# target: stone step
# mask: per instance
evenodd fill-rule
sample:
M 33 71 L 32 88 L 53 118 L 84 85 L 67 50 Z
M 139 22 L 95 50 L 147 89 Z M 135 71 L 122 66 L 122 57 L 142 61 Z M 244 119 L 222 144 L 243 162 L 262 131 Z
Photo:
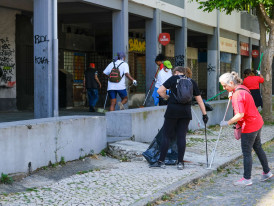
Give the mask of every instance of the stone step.
M 121 136 L 115 137 L 107 136 L 107 141 L 108 143 L 112 143 L 125 140 L 132 140 L 132 137 L 119 137 Z
M 108 153 L 114 157 L 123 161 L 141 161 L 145 160 L 143 156 L 142 155 L 143 152 L 146 151 L 149 145 L 149 144 L 137 142 L 129 140 L 122 140 L 124 141 L 120 141 L 108 144 Z

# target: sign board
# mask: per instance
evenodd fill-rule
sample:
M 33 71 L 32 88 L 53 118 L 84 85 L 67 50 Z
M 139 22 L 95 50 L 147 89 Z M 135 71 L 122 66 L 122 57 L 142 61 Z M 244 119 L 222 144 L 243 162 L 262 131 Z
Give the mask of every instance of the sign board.
M 169 45 L 170 39 L 170 34 L 168 33 L 160 33 L 159 36 L 158 40 L 160 44 L 163 44 L 161 45 L 166 46 L 168 43 Z
M 249 44 L 247 43 L 241 42 L 240 45 L 240 54 L 244 56 L 249 56 Z
M 198 59 L 198 48 L 187 47 L 187 59 Z
M 168 44 L 167 46 L 166 44 L 165 51 L 165 56 L 168 57 L 174 57 L 175 53 L 174 54 L 175 50 L 175 45 L 173 44 Z
M 259 51 L 257 50 L 252 50 L 252 56 L 253 58 L 257 58 L 259 55 Z
M 237 41 L 221 37 L 220 38 L 220 50 L 221 52 L 225 52 L 230 53 L 237 54 Z

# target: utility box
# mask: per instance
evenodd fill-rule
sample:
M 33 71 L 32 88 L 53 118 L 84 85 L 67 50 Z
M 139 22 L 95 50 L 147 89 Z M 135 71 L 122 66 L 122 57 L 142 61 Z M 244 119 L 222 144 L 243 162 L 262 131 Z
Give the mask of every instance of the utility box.
M 63 69 L 59 69 L 59 107 L 65 108 L 69 107 L 73 107 L 73 77 L 70 73 Z

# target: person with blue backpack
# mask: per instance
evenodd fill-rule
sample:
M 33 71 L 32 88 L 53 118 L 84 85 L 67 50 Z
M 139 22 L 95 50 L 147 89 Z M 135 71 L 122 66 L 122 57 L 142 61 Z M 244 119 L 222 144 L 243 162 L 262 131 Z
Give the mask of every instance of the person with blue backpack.
M 192 120 L 191 107 L 192 97 L 194 96 L 202 112 L 203 116 L 203 120 L 205 124 L 208 122 L 208 118 L 204 104 L 202 99 L 196 82 L 190 78 L 185 75 L 188 69 L 180 66 L 177 66 L 173 71 L 174 76 L 171 77 L 166 81 L 163 84 L 158 90 L 158 94 L 163 98 L 168 101 L 163 128 L 163 138 L 161 143 L 160 154 L 160 159 L 149 167 L 154 168 L 165 168 L 165 164 L 164 161 L 170 144 L 170 140 L 177 137 L 178 157 L 177 165 L 177 169 L 182 170 L 184 167 L 184 162 L 183 162 L 186 145 L 186 135 L 191 118 Z M 170 95 L 165 94 L 168 88 L 171 92 Z

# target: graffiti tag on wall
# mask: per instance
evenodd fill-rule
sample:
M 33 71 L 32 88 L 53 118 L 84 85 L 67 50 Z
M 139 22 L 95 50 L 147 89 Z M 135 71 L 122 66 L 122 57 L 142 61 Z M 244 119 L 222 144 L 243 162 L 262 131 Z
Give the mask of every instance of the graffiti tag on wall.
M 215 66 L 213 66 L 210 64 L 208 64 L 207 69 L 207 70 L 210 76 L 211 72 L 213 72 L 215 71 Z
M 145 40 L 131 39 L 133 38 L 131 38 L 128 43 L 129 45 L 129 51 L 132 51 L 144 53 L 146 50 L 146 44 Z
M 45 69 L 45 66 L 49 64 L 49 61 L 47 57 L 45 56 L 35 56 L 34 59 L 34 63 L 37 65 L 41 65 L 42 69 Z M 47 35 L 35 35 L 34 38 L 34 44 L 36 45 L 49 42 L 49 38 L 48 40 Z M 47 49 L 45 48 L 43 48 L 43 52 L 46 52 Z
M 15 81 L 12 81 L 12 77 L 14 76 L 15 64 L 14 57 L 15 53 L 15 49 L 11 49 L 11 46 L 8 37 L 5 38 L 1 39 L 0 40 L 0 86 L 5 87 L 12 87 L 15 85 Z
M 175 66 L 184 66 L 184 60 L 185 56 L 183 55 L 177 55 L 179 56 L 175 56 Z

